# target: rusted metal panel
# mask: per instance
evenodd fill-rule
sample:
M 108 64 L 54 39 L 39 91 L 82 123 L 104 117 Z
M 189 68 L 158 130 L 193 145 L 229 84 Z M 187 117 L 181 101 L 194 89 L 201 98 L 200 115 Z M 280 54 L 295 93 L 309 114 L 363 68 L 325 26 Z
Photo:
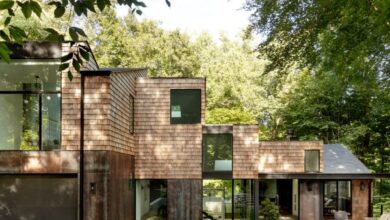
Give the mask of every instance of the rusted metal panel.
M 202 180 L 168 180 L 168 220 L 177 220 L 181 219 L 192 220 L 201 220 L 202 200 Z

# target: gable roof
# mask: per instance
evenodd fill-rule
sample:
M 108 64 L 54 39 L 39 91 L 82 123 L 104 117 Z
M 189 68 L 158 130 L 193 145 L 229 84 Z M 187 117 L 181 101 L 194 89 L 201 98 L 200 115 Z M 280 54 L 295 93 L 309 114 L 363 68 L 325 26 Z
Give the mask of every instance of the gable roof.
M 347 147 L 341 144 L 324 144 L 324 174 L 367 174 L 371 173 L 369 169 L 354 155 L 347 148 Z

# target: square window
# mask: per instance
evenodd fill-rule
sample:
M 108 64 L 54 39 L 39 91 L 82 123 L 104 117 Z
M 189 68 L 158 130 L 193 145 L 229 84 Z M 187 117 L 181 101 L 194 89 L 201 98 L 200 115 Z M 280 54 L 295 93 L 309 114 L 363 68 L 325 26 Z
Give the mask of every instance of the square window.
M 319 172 L 320 170 L 320 154 L 319 150 L 305 150 L 305 172 Z
M 171 124 L 193 124 L 200 123 L 201 119 L 201 89 L 172 89 L 171 92 Z

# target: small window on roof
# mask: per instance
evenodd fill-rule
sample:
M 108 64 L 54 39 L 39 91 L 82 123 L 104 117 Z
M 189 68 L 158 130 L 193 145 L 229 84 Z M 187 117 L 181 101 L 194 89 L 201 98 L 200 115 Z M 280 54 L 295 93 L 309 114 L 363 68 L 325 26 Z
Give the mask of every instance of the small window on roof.
M 200 123 L 201 119 L 201 89 L 171 89 L 171 124 L 193 124 Z
M 319 172 L 320 170 L 320 154 L 319 150 L 305 150 L 305 172 Z

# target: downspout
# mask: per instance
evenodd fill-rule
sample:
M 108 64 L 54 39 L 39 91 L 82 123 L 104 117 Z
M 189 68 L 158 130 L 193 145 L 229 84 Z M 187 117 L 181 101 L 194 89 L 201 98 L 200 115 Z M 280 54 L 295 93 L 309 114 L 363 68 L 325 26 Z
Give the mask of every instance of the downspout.
M 85 77 L 82 73 L 81 76 L 81 92 L 80 97 L 81 95 L 80 104 L 80 152 L 79 171 L 79 220 L 83 220 L 84 218 L 84 166 L 84 85 Z

